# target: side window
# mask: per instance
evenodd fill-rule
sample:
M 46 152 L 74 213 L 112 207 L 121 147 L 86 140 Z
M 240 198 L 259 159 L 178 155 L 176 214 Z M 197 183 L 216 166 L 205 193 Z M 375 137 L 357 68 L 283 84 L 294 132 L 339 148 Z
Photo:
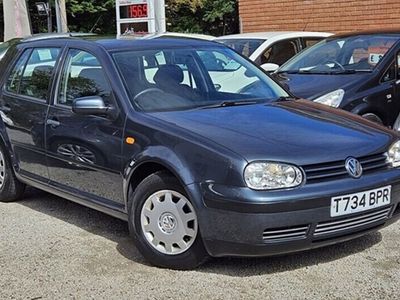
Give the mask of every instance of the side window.
M 397 79 L 400 79 L 400 53 L 398 53 L 397 56 Z
M 286 40 L 278 42 L 277 42 L 267 49 L 261 56 L 261 64 L 269 63 L 273 63 L 278 65 L 280 66 L 294 56 L 298 51 L 298 46 L 296 40 L 292 39 L 294 40 Z
M 392 63 L 391 65 L 384 75 L 381 80 L 381 82 L 387 82 L 395 80 L 396 76 L 396 72 L 395 63 Z
M 47 100 L 48 92 L 52 74 L 57 60 L 60 53 L 60 49 L 56 48 L 37 48 L 32 51 L 23 73 L 20 83 L 19 94 L 43 100 Z
M 30 50 L 25 50 L 18 60 L 10 74 L 7 80 L 6 86 L 6 90 L 13 93 L 18 93 L 21 80 L 24 69 L 27 61 L 29 57 L 29 54 Z
M 85 51 L 76 49 L 70 49 L 67 55 L 59 87 L 57 103 L 63 105 L 72 106 L 73 101 L 77 98 L 89 96 L 101 96 L 107 105 L 111 102 L 111 88 L 106 78 L 106 76 L 97 58 L 93 55 Z

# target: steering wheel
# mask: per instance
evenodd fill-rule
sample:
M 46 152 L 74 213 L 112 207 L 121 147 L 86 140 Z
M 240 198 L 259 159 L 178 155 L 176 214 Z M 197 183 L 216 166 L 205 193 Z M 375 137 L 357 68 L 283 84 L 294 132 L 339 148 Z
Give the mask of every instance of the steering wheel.
M 335 60 L 328 60 L 325 62 L 323 63 L 326 64 L 332 63 L 337 66 L 344 71 L 346 71 L 346 70 L 342 64 Z
M 141 97 L 146 94 L 149 93 L 153 93 L 157 92 L 160 93 L 164 93 L 164 91 L 158 88 L 150 88 L 146 89 L 138 93 L 133 99 L 133 101 L 135 101 L 140 97 Z

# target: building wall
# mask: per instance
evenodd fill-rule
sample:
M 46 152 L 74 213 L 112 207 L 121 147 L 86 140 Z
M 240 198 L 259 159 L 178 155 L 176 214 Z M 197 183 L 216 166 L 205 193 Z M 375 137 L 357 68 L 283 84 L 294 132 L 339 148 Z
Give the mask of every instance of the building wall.
M 344 32 L 358 30 L 364 30 L 380 28 L 400 28 L 400 0 L 239 0 L 239 10 L 242 23 L 242 28 L 243 32 L 267 31 L 282 30 L 302 30 L 313 31 Z

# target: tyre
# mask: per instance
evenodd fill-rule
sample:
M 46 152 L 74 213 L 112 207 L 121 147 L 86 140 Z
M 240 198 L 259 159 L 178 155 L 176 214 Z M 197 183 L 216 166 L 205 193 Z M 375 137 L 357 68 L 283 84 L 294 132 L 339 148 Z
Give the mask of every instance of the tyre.
M 195 268 L 204 262 L 208 256 L 203 244 L 199 231 L 197 215 L 193 206 L 181 185 L 176 178 L 167 172 L 162 171 L 153 174 L 144 179 L 138 186 L 130 199 L 129 222 L 129 229 L 138 249 L 147 260 L 154 265 L 160 267 L 183 270 Z
M 25 189 L 25 185 L 19 181 L 16 177 L 13 169 L 11 164 L 11 160 L 8 154 L 3 145 L 0 145 L 0 202 L 12 202 L 20 199 L 23 194 Z
M 370 121 L 374 122 L 378 124 L 383 125 L 383 122 L 381 118 L 375 114 L 373 113 L 366 113 L 362 115 L 362 117 Z

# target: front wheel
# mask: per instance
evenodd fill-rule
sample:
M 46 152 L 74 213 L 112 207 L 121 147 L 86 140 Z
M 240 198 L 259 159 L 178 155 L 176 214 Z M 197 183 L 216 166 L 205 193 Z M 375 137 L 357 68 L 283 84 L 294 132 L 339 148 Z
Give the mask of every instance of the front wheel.
M 23 194 L 25 189 L 25 185 L 18 180 L 15 175 L 8 152 L 5 149 L 3 145 L 0 145 L 0 202 L 12 202 L 18 200 Z
M 175 269 L 193 269 L 205 261 L 207 257 L 206 251 L 203 245 L 199 230 L 197 214 L 192 204 L 181 186 L 175 177 L 166 172 L 157 172 L 144 179 L 137 188 L 131 200 L 129 219 L 130 232 L 134 238 L 137 247 L 142 254 L 148 261 L 157 266 Z
M 383 125 L 383 122 L 381 118 L 375 114 L 373 113 L 366 113 L 362 115 L 362 117 L 370 121 L 374 122 L 378 124 Z

